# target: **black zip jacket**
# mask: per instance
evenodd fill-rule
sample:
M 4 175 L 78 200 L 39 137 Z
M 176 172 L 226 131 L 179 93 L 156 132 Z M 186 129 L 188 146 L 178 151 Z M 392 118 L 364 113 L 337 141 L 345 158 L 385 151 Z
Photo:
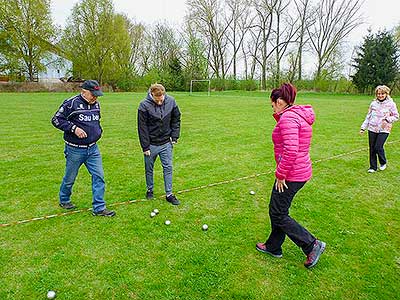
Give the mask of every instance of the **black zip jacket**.
M 64 132 L 64 140 L 70 143 L 81 145 L 88 145 L 97 142 L 101 137 L 102 133 L 102 129 L 100 125 L 100 105 L 98 101 L 93 104 L 89 104 L 80 94 L 64 101 L 63 103 L 53 117 L 51 121 L 54 126 Z M 74 134 L 76 127 L 79 127 L 87 133 L 87 138 L 79 138 Z
M 161 105 L 157 105 L 152 98 L 151 94 L 149 92 L 147 96 L 140 104 L 138 110 L 138 133 L 141 146 L 144 152 L 150 149 L 150 144 L 155 145 L 163 145 L 171 140 L 176 142 L 179 137 L 180 133 L 180 121 L 181 114 L 174 98 L 166 94 L 163 102 Z

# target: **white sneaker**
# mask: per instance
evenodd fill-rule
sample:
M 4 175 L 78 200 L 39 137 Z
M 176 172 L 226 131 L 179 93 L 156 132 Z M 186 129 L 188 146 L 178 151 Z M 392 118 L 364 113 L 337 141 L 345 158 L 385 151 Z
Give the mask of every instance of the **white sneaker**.
M 385 170 L 387 166 L 385 163 L 384 165 L 382 165 L 378 168 L 382 171 Z
M 369 170 L 366 172 L 371 173 L 377 172 L 373 169 L 367 169 Z

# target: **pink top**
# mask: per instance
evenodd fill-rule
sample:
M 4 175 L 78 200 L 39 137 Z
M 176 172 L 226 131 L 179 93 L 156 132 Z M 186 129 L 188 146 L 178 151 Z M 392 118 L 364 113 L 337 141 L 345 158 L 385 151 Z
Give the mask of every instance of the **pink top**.
M 272 138 L 274 145 L 274 152 L 277 165 L 275 175 L 277 179 L 298 182 L 308 181 L 312 176 L 312 164 L 309 153 L 312 135 L 312 125 L 315 120 L 315 115 L 311 105 L 295 105 L 288 108 L 277 114 L 274 114 L 277 123 L 272 133 Z
M 362 130 L 368 130 L 377 133 L 390 133 L 392 127 L 392 123 L 398 120 L 399 116 L 395 102 L 388 96 L 384 101 L 380 101 L 376 99 L 372 101 L 370 105 L 369 110 L 365 119 L 361 127 Z

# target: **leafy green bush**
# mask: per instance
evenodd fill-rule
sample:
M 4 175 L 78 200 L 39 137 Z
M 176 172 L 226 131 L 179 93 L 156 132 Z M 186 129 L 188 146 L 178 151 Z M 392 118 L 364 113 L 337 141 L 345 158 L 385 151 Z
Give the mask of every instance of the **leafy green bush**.
M 258 82 L 255 80 L 238 80 L 227 78 L 229 79 L 222 80 L 224 79 L 212 79 L 211 82 L 211 89 L 216 90 L 214 91 L 235 90 L 240 90 L 253 91 L 258 89 Z
M 343 77 L 337 80 L 326 79 L 314 80 L 300 80 L 293 83 L 297 88 L 298 90 L 307 91 L 325 92 L 340 93 L 356 93 L 355 87 L 351 81 Z
M 219 78 L 217 79 L 212 79 L 211 82 L 211 89 L 217 91 L 221 91 L 226 90 L 226 80 L 224 80 Z
M 258 89 L 258 81 L 254 80 L 240 80 L 239 83 L 239 89 L 241 90 L 250 91 L 254 91 Z
M 117 81 L 115 91 L 146 91 L 150 85 L 157 82 L 163 84 L 168 91 L 189 91 L 190 87 L 190 78 L 186 78 L 182 76 L 173 76 L 172 74 L 165 72 L 160 72 L 156 69 L 152 69 L 142 77 L 130 75 L 131 76 L 126 76 Z M 321 79 L 317 80 L 307 79 L 294 81 L 293 83 L 299 91 L 331 92 L 334 93 L 358 93 L 352 82 L 343 77 L 337 80 L 329 79 Z M 211 89 L 215 91 L 240 90 L 247 91 L 255 91 L 260 88 L 258 80 L 237 80 L 229 78 L 224 80 L 219 78 L 220 79 L 211 79 Z M 193 85 L 193 91 L 208 91 L 208 82 L 199 82 Z M 267 80 L 267 91 L 277 87 L 274 84 L 272 80 Z M 399 90 L 394 85 L 394 92 Z

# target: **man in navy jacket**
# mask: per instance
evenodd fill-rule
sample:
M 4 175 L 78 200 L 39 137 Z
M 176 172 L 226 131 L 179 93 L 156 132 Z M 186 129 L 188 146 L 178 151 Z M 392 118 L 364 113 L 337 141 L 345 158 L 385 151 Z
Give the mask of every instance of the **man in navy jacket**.
M 93 208 L 92 213 L 96 216 L 103 216 L 112 217 L 116 213 L 107 209 L 104 199 L 105 185 L 101 154 L 98 147 L 97 142 L 101 137 L 102 133 L 102 129 L 100 125 L 100 105 L 96 98 L 103 95 L 100 87 L 97 81 L 93 80 L 86 80 L 81 87 L 82 89 L 80 94 L 65 100 L 53 117 L 52 122 L 53 125 L 64 132 L 66 167 L 59 194 L 60 207 L 69 210 L 77 208 L 70 200 L 73 185 L 81 165 L 84 163 L 92 178 L 92 189 L 93 195 L 92 204 Z
M 155 160 L 159 155 L 163 169 L 164 185 L 166 196 L 166 200 L 174 205 L 180 205 L 179 201 L 172 192 L 172 178 L 173 168 L 172 164 L 173 154 L 173 145 L 176 144 L 180 134 L 180 120 L 181 114 L 174 98 L 166 94 L 165 88 L 160 84 L 153 84 L 150 88 L 147 96 L 140 104 L 138 110 L 138 131 L 140 143 L 144 154 L 146 182 L 147 187 L 146 198 L 153 199 L 153 189 L 154 185 L 153 178 L 153 169 Z

